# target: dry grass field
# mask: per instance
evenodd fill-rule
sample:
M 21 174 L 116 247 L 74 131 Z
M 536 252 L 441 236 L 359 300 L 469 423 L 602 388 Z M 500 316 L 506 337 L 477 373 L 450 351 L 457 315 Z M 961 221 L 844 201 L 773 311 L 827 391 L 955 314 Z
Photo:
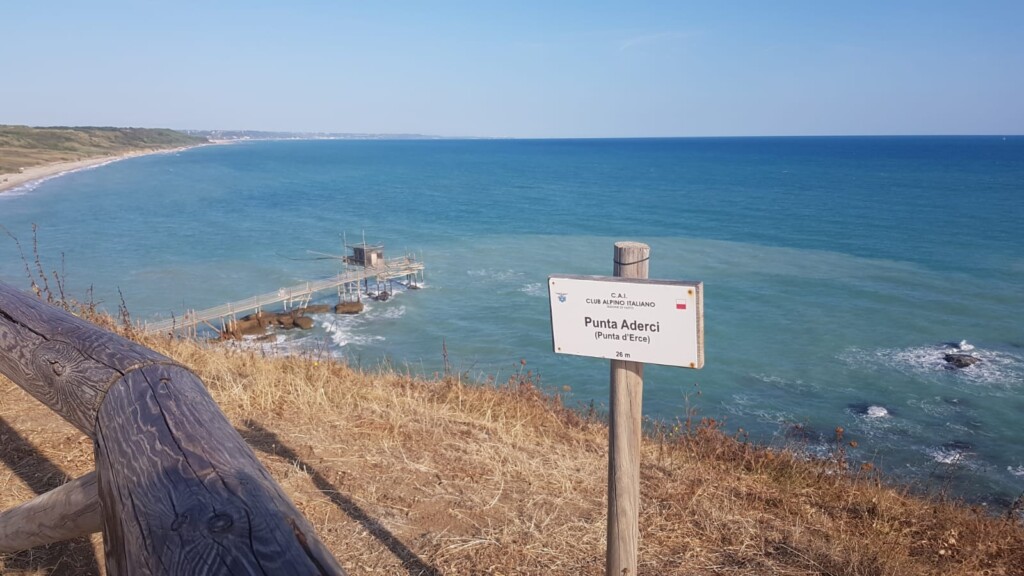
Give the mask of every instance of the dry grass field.
M 134 152 L 160 150 L 200 144 L 206 140 L 167 129 L 117 128 L 95 127 L 56 127 L 38 128 L 23 126 L 0 125 L 0 174 L 13 174 L 21 169 L 46 164 L 75 161 L 98 157 L 109 157 Z
M 506 382 L 479 384 L 448 378 L 425 380 L 391 370 L 359 371 L 311 352 L 307 357 L 267 357 L 255 351 L 133 334 L 106 316 L 97 320 L 194 369 L 227 415 L 350 574 L 494 574 L 603 574 L 604 560 L 607 429 L 601 419 L 569 410 L 535 388 L 526 366 Z M 1024 530 L 1018 518 L 993 516 L 964 506 L 919 498 L 885 485 L 873 471 L 846 471 L 841 441 L 830 460 L 809 462 L 789 453 L 762 448 L 722 433 L 707 419 L 652 433 L 645 438 L 642 457 L 641 574 L 809 575 L 1024 574 Z M 11 507 L 93 468 L 91 442 L 8 381 L 0 377 L 0 508 Z M 101 536 L 89 538 L 0 557 L 2 574 L 77 575 L 102 573 Z

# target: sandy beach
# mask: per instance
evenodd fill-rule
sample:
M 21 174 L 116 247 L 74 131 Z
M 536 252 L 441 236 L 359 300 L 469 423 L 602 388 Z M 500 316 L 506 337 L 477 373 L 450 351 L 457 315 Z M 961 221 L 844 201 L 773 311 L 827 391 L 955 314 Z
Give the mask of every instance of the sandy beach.
M 0 174 L 0 194 L 16 188 L 73 172 L 86 169 L 93 168 L 129 158 L 154 154 L 172 153 L 200 146 L 205 146 L 210 144 L 200 144 L 198 145 L 168 149 L 135 151 L 123 154 L 96 157 L 77 161 L 52 163 L 24 168 L 21 172 Z

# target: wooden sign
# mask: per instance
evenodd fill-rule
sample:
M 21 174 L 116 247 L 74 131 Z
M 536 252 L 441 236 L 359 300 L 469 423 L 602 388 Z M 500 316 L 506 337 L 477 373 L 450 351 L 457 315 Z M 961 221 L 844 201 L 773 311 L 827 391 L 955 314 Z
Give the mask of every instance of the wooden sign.
M 703 311 L 703 284 L 699 282 L 648 280 L 615 277 L 554 275 L 548 281 L 552 332 L 554 351 L 558 353 L 702 369 L 704 362 Z

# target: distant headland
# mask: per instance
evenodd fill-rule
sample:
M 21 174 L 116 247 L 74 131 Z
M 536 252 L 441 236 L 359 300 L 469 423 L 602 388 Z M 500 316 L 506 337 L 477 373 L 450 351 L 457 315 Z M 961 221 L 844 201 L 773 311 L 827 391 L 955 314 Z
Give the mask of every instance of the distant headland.
M 167 129 L 100 127 L 37 127 L 0 125 L 0 192 L 35 181 L 133 156 L 182 149 L 210 143 L 207 138 Z
M 120 127 L 34 127 L 15 125 L 0 125 L 0 193 L 12 189 L 67 173 L 141 155 L 170 152 L 203 145 L 262 140 L 441 140 L 447 137 L 418 134 L 327 133 L 323 132 L 280 132 L 249 130 L 184 130 Z
M 354 133 L 314 132 L 287 132 L 244 130 L 184 130 L 183 133 L 191 136 L 204 138 L 216 142 L 256 140 L 439 140 L 452 138 L 433 135 L 418 134 Z

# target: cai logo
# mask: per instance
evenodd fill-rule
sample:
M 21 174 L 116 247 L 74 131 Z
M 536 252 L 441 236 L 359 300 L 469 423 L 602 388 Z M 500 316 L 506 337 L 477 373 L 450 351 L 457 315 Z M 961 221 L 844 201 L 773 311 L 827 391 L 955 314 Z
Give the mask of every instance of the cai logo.
M 567 293 L 557 293 L 557 295 L 559 302 L 565 302 L 567 298 Z

